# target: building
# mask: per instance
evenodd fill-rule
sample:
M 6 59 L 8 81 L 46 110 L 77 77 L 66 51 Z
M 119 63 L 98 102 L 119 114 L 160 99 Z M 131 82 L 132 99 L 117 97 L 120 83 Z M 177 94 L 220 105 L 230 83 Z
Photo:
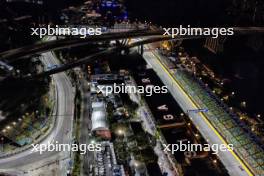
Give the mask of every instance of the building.
M 97 136 L 99 136 L 105 139 L 111 139 L 111 134 L 109 128 L 109 124 L 108 126 L 107 119 L 106 106 L 104 102 L 102 101 L 100 102 L 93 102 L 92 105 L 92 114 L 91 118 L 92 122 L 92 127 L 91 131 Z

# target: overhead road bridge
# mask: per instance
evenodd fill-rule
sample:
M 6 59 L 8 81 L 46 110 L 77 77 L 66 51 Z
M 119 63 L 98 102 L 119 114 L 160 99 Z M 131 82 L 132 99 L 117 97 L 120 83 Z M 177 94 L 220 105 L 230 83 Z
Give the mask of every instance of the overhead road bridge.
M 10 50 L 0 53 L 0 60 L 5 60 L 5 62 L 8 62 L 12 60 L 12 59 L 16 59 L 21 57 L 30 56 L 34 54 L 38 54 L 46 51 L 62 49 L 65 48 L 83 46 L 89 44 L 89 43 L 106 41 L 126 39 L 129 38 L 134 38 L 157 37 L 164 37 L 163 34 L 164 34 L 164 30 L 134 30 L 132 31 L 125 32 L 119 33 L 109 33 L 97 36 L 90 36 L 86 38 L 83 39 L 79 38 L 69 38 L 52 41 L 47 42 L 43 43 L 39 43 L 15 49 Z M 234 30 L 234 35 L 240 35 L 259 34 L 263 34 L 264 32 L 264 27 L 235 27 Z M 194 39 L 198 37 L 203 38 L 206 36 L 195 36 L 189 35 L 187 36 L 178 36 L 175 38 L 179 39 L 179 37 L 187 38 L 190 39 Z M 168 40 L 172 39 L 171 36 L 166 36 Z

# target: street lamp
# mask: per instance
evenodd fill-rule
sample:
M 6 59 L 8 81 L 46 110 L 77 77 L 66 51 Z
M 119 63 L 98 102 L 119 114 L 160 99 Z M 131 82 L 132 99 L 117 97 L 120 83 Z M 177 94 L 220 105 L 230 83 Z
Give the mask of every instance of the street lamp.
M 244 107 L 246 107 L 246 101 L 242 101 L 244 102 L 241 102 L 241 106 Z
M 137 169 L 141 166 L 141 162 L 136 160 L 135 159 L 133 164 L 136 169 Z
M 96 142 L 93 138 L 90 142 L 91 144 L 95 144 Z
M 3 141 L 4 143 L 4 138 L 2 136 L 1 139 L 1 144 L 2 152 L 4 152 L 4 144 Z
M 124 132 L 122 129 L 118 129 L 117 132 L 117 134 L 121 136 L 122 134 L 123 136 Z

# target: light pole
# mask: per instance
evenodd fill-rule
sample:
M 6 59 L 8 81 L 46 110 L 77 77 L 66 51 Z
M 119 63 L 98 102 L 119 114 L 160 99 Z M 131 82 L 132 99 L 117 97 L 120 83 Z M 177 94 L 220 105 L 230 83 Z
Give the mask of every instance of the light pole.
M 1 153 L 4 152 L 4 147 L 3 140 L 4 142 L 4 137 L 1 137 L 0 141 L 1 139 Z

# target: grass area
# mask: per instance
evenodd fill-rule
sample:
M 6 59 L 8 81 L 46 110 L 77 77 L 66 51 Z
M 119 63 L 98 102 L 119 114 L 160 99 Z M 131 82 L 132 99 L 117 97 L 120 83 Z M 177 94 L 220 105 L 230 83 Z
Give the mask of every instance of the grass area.
M 81 165 L 81 162 L 80 153 L 75 153 L 74 158 L 74 165 L 72 173 L 72 176 L 79 176 L 80 174 L 81 167 L 80 169 Z
M 49 91 L 51 90 L 49 84 L 49 80 L 25 80 L 16 80 L 10 84 L 8 81 L 7 86 L 9 87 L 4 87 L 4 92 L 7 91 L 7 94 L 1 94 L 0 96 L 8 103 L 8 99 L 13 98 L 12 103 L 9 103 L 8 107 L 5 106 L 7 113 L 8 111 L 7 119 L 0 124 L 0 130 L 4 131 L 4 136 L 9 139 L 16 143 L 20 146 L 24 146 L 32 142 L 43 134 L 48 130 L 52 118 L 51 114 L 52 112 L 51 110 L 54 105 L 54 101 L 51 98 Z M 18 86 L 22 90 L 14 90 Z M 11 110 L 8 108 L 15 108 Z M 33 85 L 27 85 L 31 83 Z M 13 89 L 15 93 L 12 91 Z

